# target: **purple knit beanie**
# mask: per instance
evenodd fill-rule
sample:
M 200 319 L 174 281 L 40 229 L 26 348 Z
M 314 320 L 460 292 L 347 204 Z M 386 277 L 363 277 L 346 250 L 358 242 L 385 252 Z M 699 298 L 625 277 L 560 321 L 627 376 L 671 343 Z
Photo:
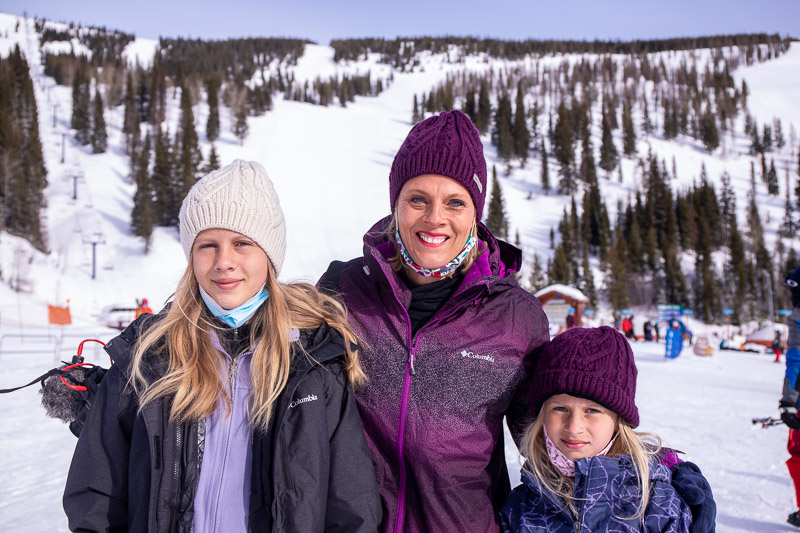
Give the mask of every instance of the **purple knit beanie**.
M 481 221 L 486 195 L 487 173 L 482 144 L 477 130 L 467 115 L 459 110 L 443 112 L 418 123 L 413 127 L 395 156 L 390 173 L 390 209 L 394 211 L 398 194 L 407 181 L 421 175 L 434 174 L 448 177 L 456 181 L 467 189 L 475 205 L 477 221 Z
M 602 326 L 598 328 L 571 328 L 553 338 L 540 357 L 532 383 L 530 401 L 531 415 L 537 416 L 544 402 L 553 395 L 564 393 L 592 400 L 611 409 L 634 427 L 639 426 L 639 416 L 635 401 L 637 371 L 630 345 L 623 335 L 611 327 Z

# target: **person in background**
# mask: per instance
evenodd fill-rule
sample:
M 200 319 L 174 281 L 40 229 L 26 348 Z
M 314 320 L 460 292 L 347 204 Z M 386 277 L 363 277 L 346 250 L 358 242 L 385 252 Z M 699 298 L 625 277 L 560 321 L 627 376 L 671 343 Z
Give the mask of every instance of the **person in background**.
M 525 400 L 539 350 L 549 342 L 548 321 L 538 300 L 518 285 L 513 275 L 520 267 L 521 251 L 496 237 L 481 223 L 487 188 L 487 171 L 479 132 L 462 111 L 448 111 L 415 124 L 395 156 L 389 176 L 389 215 L 376 223 L 365 235 L 363 256 L 346 262 L 333 261 L 317 286 L 338 295 L 346 305 L 351 325 L 363 341 L 360 357 L 369 381 L 355 392 L 375 467 L 383 511 L 382 532 L 498 531 L 498 512 L 510 490 L 502 425 L 505 417 L 512 435 L 518 438 L 527 415 Z
M 137 300 L 136 318 L 143 314 L 147 313 L 152 314 L 153 310 L 149 306 L 148 301 L 145 297 L 140 301 Z
M 625 317 L 621 324 L 622 330 L 626 338 L 630 340 L 635 338 L 634 332 L 633 317 L 634 316 L 630 315 Z
M 644 341 L 649 342 L 653 341 L 653 326 L 650 320 L 648 319 L 644 324 L 643 329 L 644 327 Z
M 787 467 L 794 484 L 796 502 L 798 509 L 787 516 L 787 523 L 800 528 L 800 420 L 798 420 L 798 403 L 800 384 L 798 377 L 800 370 L 800 266 L 793 271 L 785 276 L 784 284 L 791 292 L 792 311 L 787 320 L 789 333 L 787 338 L 785 359 L 786 369 L 783 384 L 783 392 L 779 405 L 781 412 L 781 418 L 789 428 L 789 433 L 787 447 L 790 457 L 786 462 Z
M 380 507 L 374 473 L 352 389 L 366 379 L 354 349 L 355 337 L 340 305 L 308 284 L 283 284 L 278 279 L 287 246 L 284 216 L 271 181 L 260 163 L 237 161 L 206 176 L 191 188 L 179 212 L 179 235 L 188 263 L 170 305 L 156 315 L 144 314 L 105 347 L 115 362 L 105 375 L 78 439 L 62 499 L 71 531 L 195 532 L 303 532 L 320 531 L 375 532 L 380 521 Z
M 566 329 L 569 329 L 577 326 L 577 322 L 575 314 L 575 310 L 574 308 L 570 308 L 568 312 L 568 314 L 566 318 Z
M 675 472 L 680 477 L 684 469 L 700 473 L 695 464 L 682 462 L 674 451 L 661 447 L 659 436 L 633 431 L 639 424 L 639 414 L 635 402 L 637 370 L 629 342 L 615 329 L 602 325 L 598 328 L 574 328 L 556 336 L 542 354 L 534 377 L 529 405 L 533 419 L 526 430 L 521 449 L 526 461 L 522 470 L 522 484 L 514 489 L 501 511 L 502 531 L 510 533 L 567 533 L 575 531 L 688 532 L 692 523 L 692 512 L 671 483 L 673 473 L 670 468 L 682 464 Z M 695 527 L 706 532 L 713 527 L 715 513 L 711 513 Z M 706 498 L 713 503 L 711 488 L 706 486 Z
M 665 358 L 672 359 L 677 358 L 681 353 L 683 344 L 682 343 L 683 336 L 681 332 L 679 321 L 673 318 L 670 322 L 670 327 L 667 331 L 665 337 Z
M 775 356 L 774 363 L 780 363 L 780 357 L 783 352 L 783 347 L 782 332 L 779 330 L 775 330 L 775 337 L 772 343 L 771 348 Z

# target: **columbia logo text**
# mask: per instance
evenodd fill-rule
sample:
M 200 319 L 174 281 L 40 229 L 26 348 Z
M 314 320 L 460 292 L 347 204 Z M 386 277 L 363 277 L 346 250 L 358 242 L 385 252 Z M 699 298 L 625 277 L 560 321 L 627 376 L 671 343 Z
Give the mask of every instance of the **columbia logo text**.
M 493 363 L 496 361 L 492 356 L 488 355 L 482 355 L 474 353 L 469 351 L 463 350 L 461 353 L 462 358 L 481 359 Z
M 292 401 L 289 406 L 290 409 L 295 407 L 301 404 L 306 403 L 313 401 L 315 401 L 319 398 L 317 396 L 313 394 L 309 394 L 308 396 Z

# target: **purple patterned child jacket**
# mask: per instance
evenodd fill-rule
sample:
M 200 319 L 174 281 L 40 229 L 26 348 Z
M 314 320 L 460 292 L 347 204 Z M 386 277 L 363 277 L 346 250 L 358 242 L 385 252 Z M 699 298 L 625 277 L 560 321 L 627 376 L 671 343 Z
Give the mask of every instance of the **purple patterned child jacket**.
M 595 533 L 612 531 L 622 533 L 688 533 L 692 518 L 688 505 L 680 498 L 671 484 L 671 474 L 669 468 L 662 464 L 652 464 L 650 472 L 650 499 L 643 518 L 625 519 L 636 514 L 640 491 L 631 458 L 627 456 L 615 457 L 597 456 L 576 460 L 575 489 L 573 493 L 578 500 L 579 517 L 574 517 L 561 501 L 555 502 L 552 495 L 544 495 L 534 477 L 527 470 L 522 470 L 522 484 L 513 490 L 501 512 L 502 532 L 507 533 L 573 533 L 588 532 Z
M 540 349 L 549 339 L 548 322 L 537 299 L 518 286 L 512 275 L 519 265 L 520 250 L 494 238 L 485 226 L 479 224 L 482 254 L 465 275 L 458 289 L 434 316 L 413 335 L 408 312 L 411 292 L 387 261 L 394 253 L 394 244 L 384 236 L 389 217 L 378 222 L 364 238 L 364 256 L 344 263 L 333 286 L 348 309 L 349 321 L 362 341 L 359 355 L 369 382 L 355 392 L 375 468 L 383 509 L 382 532 L 499 531 L 498 514 L 510 490 L 504 454 L 502 422 L 505 415 L 516 439 L 527 421 L 526 389 Z M 333 265 L 320 281 L 321 286 L 332 278 Z

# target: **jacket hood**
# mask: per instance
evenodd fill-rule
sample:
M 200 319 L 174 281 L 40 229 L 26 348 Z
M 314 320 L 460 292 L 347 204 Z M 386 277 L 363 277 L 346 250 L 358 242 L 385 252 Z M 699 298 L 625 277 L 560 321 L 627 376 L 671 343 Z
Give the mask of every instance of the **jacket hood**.
M 465 281 L 474 278 L 493 275 L 503 279 L 520 270 L 522 261 L 522 255 L 521 250 L 506 242 L 496 238 L 483 223 L 477 222 L 480 256 L 466 276 Z M 375 223 L 364 236 L 364 257 L 370 257 L 370 249 L 375 249 L 387 260 L 395 254 L 395 242 L 386 234 L 392 218 L 390 215 Z
M 345 341 L 341 334 L 327 323 L 323 323 L 321 326 L 314 330 L 301 330 L 299 342 L 291 344 L 295 355 L 294 360 L 294 365 L 299 370 L 303 370 L 317 364 L 323 363 L 336 358 L 342 356 L 346 353 Z M 294 348 L 298 344 L 302 349 Z M 352 349 L 357 349 L 357 346 L 351 346 Z

